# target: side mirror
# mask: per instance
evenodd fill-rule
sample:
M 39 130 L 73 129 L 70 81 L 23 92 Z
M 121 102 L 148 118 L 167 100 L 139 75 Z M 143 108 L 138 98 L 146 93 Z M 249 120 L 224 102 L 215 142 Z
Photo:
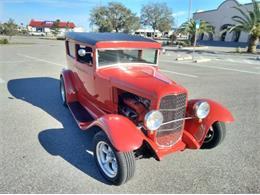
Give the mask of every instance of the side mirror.
M 78 50 L 78 55 L 81 57 L 83 57 L 87 55 L 87 54 L 92 57 L 93 57 L 93 53 L 91 52 L 87 52 L 85 49 L 81 48 Z
M 78 54 L 80 57 L 84 57 L 87 53 L 85 49 L 80 49 L 78 50 Z

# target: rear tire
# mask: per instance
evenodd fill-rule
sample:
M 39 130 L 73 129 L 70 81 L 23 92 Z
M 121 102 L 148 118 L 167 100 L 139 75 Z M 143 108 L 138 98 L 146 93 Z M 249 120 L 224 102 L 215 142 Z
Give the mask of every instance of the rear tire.
M 64 81 L 63 77 L 60 77 L 60 92 L 62 103 L 66 108 L 67 106 L 66 91 L 64 83 Z
M 225 123 L 221 122 L 215 122 L 211 127 L 208 132 L 204 140 L 204 142 L 201 147 L 201 149 L 210 149 L 214 148 L 220 144 L 224 140 L 226 133 Z
M 94 137 L 94 157 L 99 170 L 106 180 L 107 180 L 115 185 L 121 185 L 125 183 L 133 177 L 135 170 L 135 157 L 133 152 L 119 152 L 113 147 L 105 133 L 103 131 L 99 131 Z

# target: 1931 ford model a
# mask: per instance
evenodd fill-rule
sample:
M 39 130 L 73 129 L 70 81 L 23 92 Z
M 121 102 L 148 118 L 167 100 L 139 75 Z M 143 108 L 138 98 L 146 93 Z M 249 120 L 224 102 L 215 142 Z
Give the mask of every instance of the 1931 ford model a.
M 135 168 L 135 159 L 151 157 L 159 160 L 165 155 L 187 149 L 214 148 L 222 141 L 225 135 L 225 123 L 234 121 L 232 114 L 225 108 L 219 104 L 209 99 L 187 99 L 187 90 L 165 76 L 161 74 L 157 64 L 161 45 L 151 39 L 119 33 L 71 33 L 66 34 L 66 48 L 68 69 L 62 71 L 60 78 L 60 90 L 63 103 L 68 106 L 80 129 L 85 130 L 95 128 L 99 130 L 94 139 L 94 155 L 98 168 L 105 178 L 117 185 L 123 184 L 133 176 Z

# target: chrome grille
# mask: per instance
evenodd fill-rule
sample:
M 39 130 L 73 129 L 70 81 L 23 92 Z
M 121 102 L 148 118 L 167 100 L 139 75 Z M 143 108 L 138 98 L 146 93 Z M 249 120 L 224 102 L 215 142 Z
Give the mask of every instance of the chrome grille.
M 162 112 L 164 119 L 164 123 L 175 120 L 179 119 L 183 119 L 185 117 L 186 105 L 186 94 L 180 94 L 176 95 L 171 95 L 163 97 L 160 102 L 160 111 Z M 157 141 L 158 144 L 162 146 L 171 146 L 177 142 L 182 134 L 184 120 L 180 120 L 167 124 L 163 125 L 158 129 L 156 137 Z

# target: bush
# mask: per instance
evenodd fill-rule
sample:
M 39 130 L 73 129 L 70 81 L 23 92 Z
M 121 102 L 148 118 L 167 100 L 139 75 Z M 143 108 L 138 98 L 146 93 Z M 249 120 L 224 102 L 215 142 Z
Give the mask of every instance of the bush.
M 1 38 L 0 40 L 0 44 L 8 44 L 9 43 L 7 39 L 5 38 Z
M 192 46 L 190 41 L 188 40 L 183 40 L 181 41 L 177 41 L 176 44 L 177 45 L 184 47 L 187 47 Z

